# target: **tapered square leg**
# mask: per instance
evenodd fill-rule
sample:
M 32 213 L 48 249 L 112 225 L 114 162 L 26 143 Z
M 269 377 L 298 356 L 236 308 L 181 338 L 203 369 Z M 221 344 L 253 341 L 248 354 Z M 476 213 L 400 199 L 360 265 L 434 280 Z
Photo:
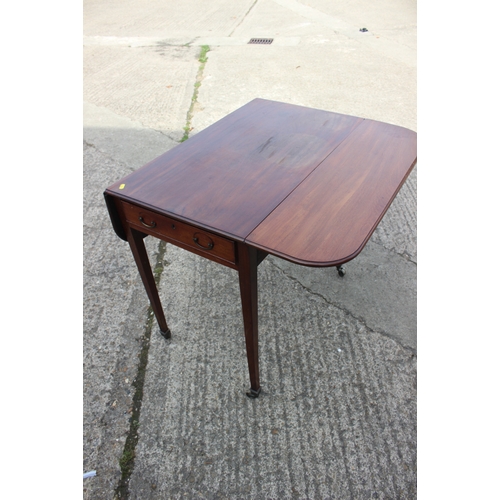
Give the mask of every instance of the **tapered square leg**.
M 143 239 L 144 235 L 136 230 L 129 228 L 127 231 L 127 239 L 144 285 L 152 308 L 158 323 L 162 335 L 166 338 L 170 338 L 171 334 L 166 321 L 156 285 Z
M 239 279 L 246 345 L 247 357 L 251 387 L 246 396 L 254 398 L 258 397 L 261 390 L 259 378 L 258 347 L 258 307 L 257 284 L 257 250 L 243 243 L 238 244 Z

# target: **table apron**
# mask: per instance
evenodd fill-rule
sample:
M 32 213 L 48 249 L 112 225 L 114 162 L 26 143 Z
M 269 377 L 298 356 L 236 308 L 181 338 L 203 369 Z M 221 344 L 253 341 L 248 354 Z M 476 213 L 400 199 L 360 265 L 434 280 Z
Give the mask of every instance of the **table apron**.
M 122 216 L 122 220 L 127 225 L 143 233 L 151 235 L 216 262 L 236 269 L 236 246 L 234 241 L 193 225 L 178 220 L 167 215 L 161 214 L 124 201 L 120 205 Z

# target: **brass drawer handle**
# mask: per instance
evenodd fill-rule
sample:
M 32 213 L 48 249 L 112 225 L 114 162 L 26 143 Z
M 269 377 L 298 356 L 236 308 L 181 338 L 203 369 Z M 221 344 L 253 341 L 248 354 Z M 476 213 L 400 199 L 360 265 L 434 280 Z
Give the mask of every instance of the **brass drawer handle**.
M 209 242 L 208 246 L 205 246 L 200 243 L 198 238 L 195 233 L 195 237 L 194 235 L 193 240 L 196 244 L 196 245 L 205 250 L 209 250 L 213 249 L 214 245 L 213 241 L 210 240 L 210 244 Z
M 144 220 L 142 216 L 139 216 L 139 220 L 141 223 L 143 225 L 148 228 L 152 228 L 156 227 L 156 222 L 154 221 L 151 222 L 151 225 L 147 224 Z

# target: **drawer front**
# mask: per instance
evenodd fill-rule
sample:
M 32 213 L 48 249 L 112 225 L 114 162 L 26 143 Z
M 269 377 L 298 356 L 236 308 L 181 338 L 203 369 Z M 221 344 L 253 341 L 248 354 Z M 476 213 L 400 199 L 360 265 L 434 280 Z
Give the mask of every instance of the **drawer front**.
M 213 256 L 232 263 L 236 263 L 235 254 L 234 242 L 225 238 L 174 219 L 133 205 L 126 202 L 122 202 L 122 206 L 127 222 L 143 232 L 154 236 L 163 237 L 193 249 L 198 253 L 208 256 Z

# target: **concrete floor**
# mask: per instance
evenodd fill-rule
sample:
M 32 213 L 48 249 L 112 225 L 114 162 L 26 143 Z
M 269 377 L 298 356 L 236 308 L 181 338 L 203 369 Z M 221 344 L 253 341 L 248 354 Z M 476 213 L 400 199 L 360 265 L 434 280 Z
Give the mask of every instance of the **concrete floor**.
M 346 265 L 347 275 L 341 279 L 334 269 L 309 269 L 269 256 L 259 267 L 259 311 L 262 397 L 253 401 L 244 396 L 248 383 L 237 273 L 170 245 L 146 238 L 151 260 L 161 275 L 159 290 L 173 338 L 165 342 L 150 315 L 147 298 L 127 245 L 114 234 L 101 194 L 108 185 L 179 143 L 188 125 L 191 136 L 257 96 L 389 122 L 416 130 L 416 2 L 404 0 L 338 2 L 323 0 L 212 0 L 107 2 L 84 0 L 84 471 L 97 470 L 97 475 L 82 482 L 84 499 L 162 499 L 171 498 L 286 499 L 416 499 L 416 269 L 416 167 L 362 253 Z M 272 45 L 247 45 L 251 37 L 274 37 Z M 122 470 L 127 450 L 132 450 L 131 468 L 122 478 Z M 210 47 L 204 67 L 197 58 L 203 45 Z

